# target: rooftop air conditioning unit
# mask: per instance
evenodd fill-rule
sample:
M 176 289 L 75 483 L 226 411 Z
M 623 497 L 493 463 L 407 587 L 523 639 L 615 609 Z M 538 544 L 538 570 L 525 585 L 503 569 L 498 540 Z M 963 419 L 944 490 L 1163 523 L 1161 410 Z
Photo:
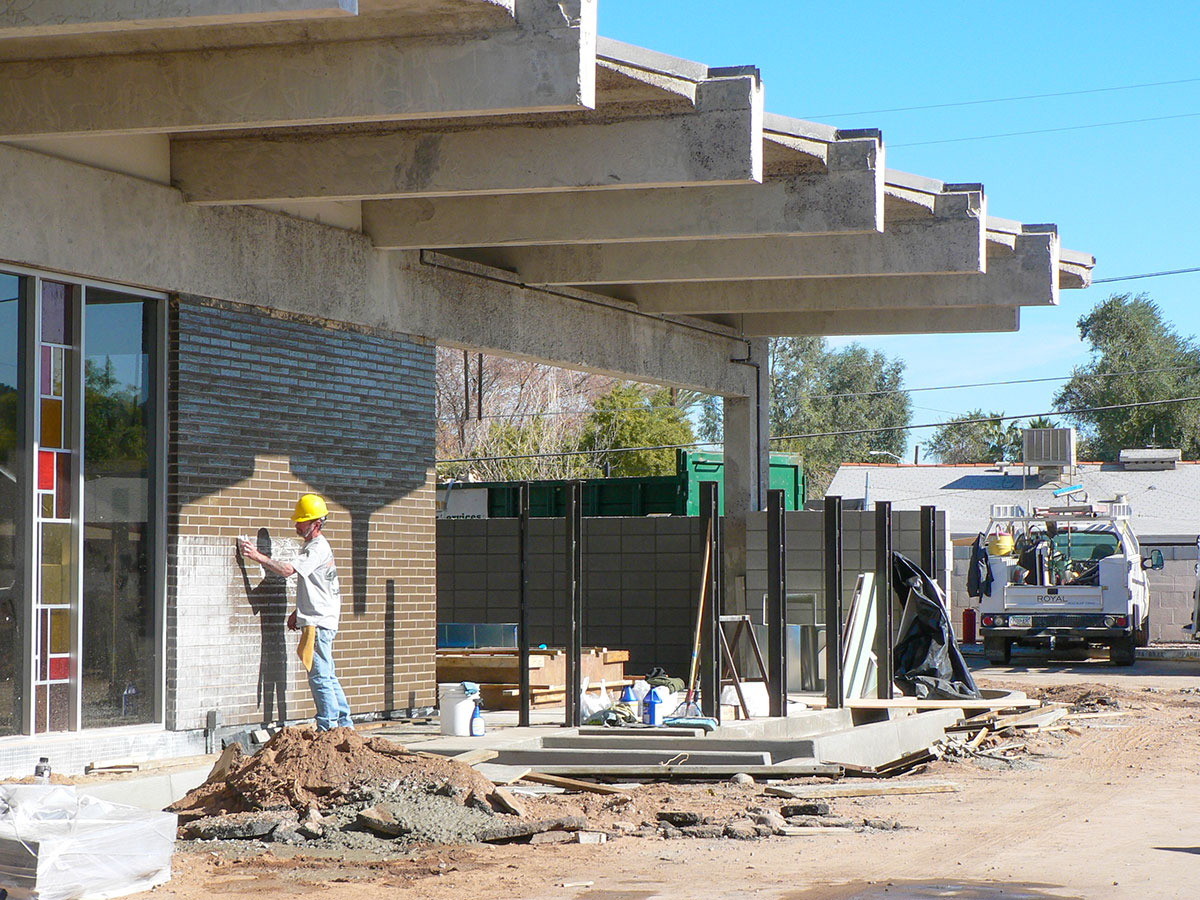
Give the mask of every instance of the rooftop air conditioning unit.
M 1023 431 L 1023 464 L 1028 467 L 1047 468 L 1072 469 L 1076 468 L 1076 434 L 1074 428 L 1030 428 Z
M 1181 459 L 1181 449 L 1126 449 L 1119 452 L 1119 461 L 1126 470 L 1168 470 L 1175 469 L 1177 464 Z

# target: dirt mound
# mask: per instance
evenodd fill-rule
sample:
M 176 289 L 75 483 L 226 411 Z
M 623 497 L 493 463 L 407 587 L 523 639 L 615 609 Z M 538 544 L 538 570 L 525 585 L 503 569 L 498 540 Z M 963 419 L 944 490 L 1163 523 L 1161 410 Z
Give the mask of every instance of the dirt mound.
M 466 802 L 472 794 L 483 799 L 495 789 L 492 783 L 468 766 L 446 758 L 411 752 L 404 746 L 380 737 L 367 738 L 351 728 L 336 728 L 322 733 L 307 725 L 280 730 L 256 755 L 235 760 L 229 773 L 195 789 L 168 809 L 179 814 L 182 821 L 208 816 L 242 812 L 290 808 L 302 814 L 314 806 L 324 811 L 342 803 L 349 794 L 364 787 L 402 785 L 419 790 L 447 794 Z
M 1080 683 L 1050 686 L 1027 691 L 1031 697 L 1037 697 L 1046 701 L 1067 704 L 1073 712 L 1084 712 L 1114 710 L 1121 708 L 1119 696 L 1122 692 L 1112 686 L 1094 683 Z

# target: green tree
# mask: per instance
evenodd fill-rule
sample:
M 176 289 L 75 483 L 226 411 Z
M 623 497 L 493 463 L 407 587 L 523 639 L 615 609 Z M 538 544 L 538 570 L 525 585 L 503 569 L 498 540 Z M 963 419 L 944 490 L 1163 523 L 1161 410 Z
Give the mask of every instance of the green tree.
M 878 428 L 884 430 L 861 434 L 808 437 L 772 442 L 772 449 L 801 454 L 806 473 L 810 496 L 821 496 L 842 462 L 866 460 L 872 450 L 901 455 L 908 439 L 904 429 L 910 423 L 911 409 L 908 395 L 902 392 L 904 362 L 855 344 L 833 351 L 822 337 L 775 338 L 771 343 L 771 434 L 777 436 L 849 431 Z
M 144 473 L 148 462 L 145 409 L 141 398 L 134 388 L 120 384 L 114 374 L 111 359 L 106 359 L 102 368 L 89 359 L 85 365 L 85 402 L 84 411 L 87 440 L 85 444 L 85 459 L 90 475 Z
M 1084 455 L 1099 460 L 1115 460 L 1122 449 L 1155 446 L 1179 448 L 1186 459 L 1200 458 L 1200 402 L 1167 403 L 1150 406 L 1088 411 L 1094 408 L 1200 395 L 1200 350 L 1193 338 L 1180 336 L 1163 318 L 1159 307 L 1145 295 L 1120 294 L 1111 296 L 1078 321 L 1081 337 L 1090 344 L 1092 359 L 1073 371 L 1073 378 L 1054 395 L 1054 406 L 1081 429 Z M 1096 377 L 1101 373 L 1130 373 L 1139 373 L 1114 377 Z
M 633 384 L 617 385 L 607 394 L 597 399 L 584 427 L 579 448 L 591 451 L 612 451 L 620 448 L 685 444 L 696 441 L 693 429 L 684 409 L 671 403 L 671 392 L 666 389 L 656 390 Z M 670 450 L 603 452 L 595 455 L 596 464 L 613 476 L 638 476 L 674 474 L 676 450 Z
M 925 444 L 927 454 L 935 456 L 944 464 L 959 464 L 989 462 L 1000 460 L 1017 461 L 1022 455 L 1022 428 L 1016 420 L 1005 425 L 1002 412 L 986 412 L 981 409 L 975 409 L 951 419 L 949 424 L 940 427 Z

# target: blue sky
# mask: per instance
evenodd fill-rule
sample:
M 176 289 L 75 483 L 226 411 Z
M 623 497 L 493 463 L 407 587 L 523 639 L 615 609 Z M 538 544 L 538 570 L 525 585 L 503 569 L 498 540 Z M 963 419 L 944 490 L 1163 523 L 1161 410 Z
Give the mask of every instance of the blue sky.
M 809 3 L 798 0 L 599 0 L 600 34 L 715 66 L 754 64 L 762 71 L 768 111 L 848 128 L 875 127 L 883 131 L 889 167 L 954 182 L 983 182 L 991 214 L 1030 223 L 1055 222 L 1065 246 L 1097 256 L 1096 279 L 1200 266 L 1200 230 L 1195 209 L 1200 198 L 1200 67 L 1195 44 L 1200 33 L 1200 4 L 1189 2 L 924 2 Z M 1023 310 L 1019 334 L 865 338 L 860 342 L 906 360 L 908 387 L 1066 375 L 1088 356 L 1075 327 L 1080 316 L 1114 292 L 1147 292 L 1182 334 L 1200 333 L 1200 273 L 1122 282 L 1063 293 L 1059 308 Z M 1007 387 L 914 394 L 913 422 L 933 422 L 977 406 L 1017 414 L 1047 411 L 1057 382 Z M 1159 83 L 1183 83 L 1039 99 L 893 112 L 870 111 Z M 982 140 L 918 144 L 1002 133 L 1054 129 L 1138 119 L 1154 121 Z

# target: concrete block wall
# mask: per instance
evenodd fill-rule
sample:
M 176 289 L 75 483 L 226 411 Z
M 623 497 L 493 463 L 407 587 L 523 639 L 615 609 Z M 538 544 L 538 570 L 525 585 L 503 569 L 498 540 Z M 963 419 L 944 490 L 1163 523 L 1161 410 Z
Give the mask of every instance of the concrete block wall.
M 1194 538 L 1188 540 L 1154 539 L 1141 545 L 1143 556 L 1148 556 L 1153 549 L 1160 549 L 1165 557 L 1163 570 L 1147 572 L 1150 594 L 1150 641 L 1155 642 L 1191 641 L 1191 635 L 1182 629 L 1191 622 L 1196 582 L 1195 566 L 1197 562 L 1196 544 Z M 978 606 L 978 601 L 966 595 L 966 578 L 970 555 L 970 547 L 954 547 L 954 608 L 953 615 L 958 635 L 962 635 L 962 614 L 965 609 Z
M 242 571 L 232 553 L 238 536 L 253 538 L 276 558 L 286 559 L 300 549 L 289 515 L 299 494 L 312 490 L 325 496 L 331 510 L 327 532 L 338 566 L 343 598 L 342 623 L 335 645 L 335 663 L 355 713 L 435 703 L 435 505 L 433 483 L 434 347 L 426 342 L 194 298 L 172 301 L 170 339 L 170 455 L 168 517 L 167 724 L 172 730 L 202 728 L 208 710 L 220 710 L 224 725 L 302 719 L 314 714 L 306 678 L 294 655 L 296 635 L 285 630 L 294 588 L 252 564 Z
M 657 665 L 685 677 L 690 658 L 703 555 L 703 537 L 697 517 L 613 518 L 589 518 L 584 521 L 584 645 L 628 649 L 632 655 L 626 671 L 638 675 Z M 516 622 L 518 611 L 518 522 L 514 519 L 442 520 L 437 522 L 437 601 L 439 622 L 499 624 Z M 565 538 L 562 519 L 532 519 L 530 575 L 531 642 L 563 647 L 567 644 Z M 788 514 L 788 593 L 812 591 L 823 605 L 823 513 L 799 510 Z M 874 568 L 874 513 L 846 511 L 843 531 L 845 599 L 848 606 L 858 571 Z M 749 516 L 747 590 L 751 618 L 761 622 L 761 597 L 766 588 L 765 515 L 760 513 Z M 893 513 L 893 548 L 917 561 L 920 547 L 919 512 Z M 938 541 L 945 547 L 944 514 L 938 514 Z

